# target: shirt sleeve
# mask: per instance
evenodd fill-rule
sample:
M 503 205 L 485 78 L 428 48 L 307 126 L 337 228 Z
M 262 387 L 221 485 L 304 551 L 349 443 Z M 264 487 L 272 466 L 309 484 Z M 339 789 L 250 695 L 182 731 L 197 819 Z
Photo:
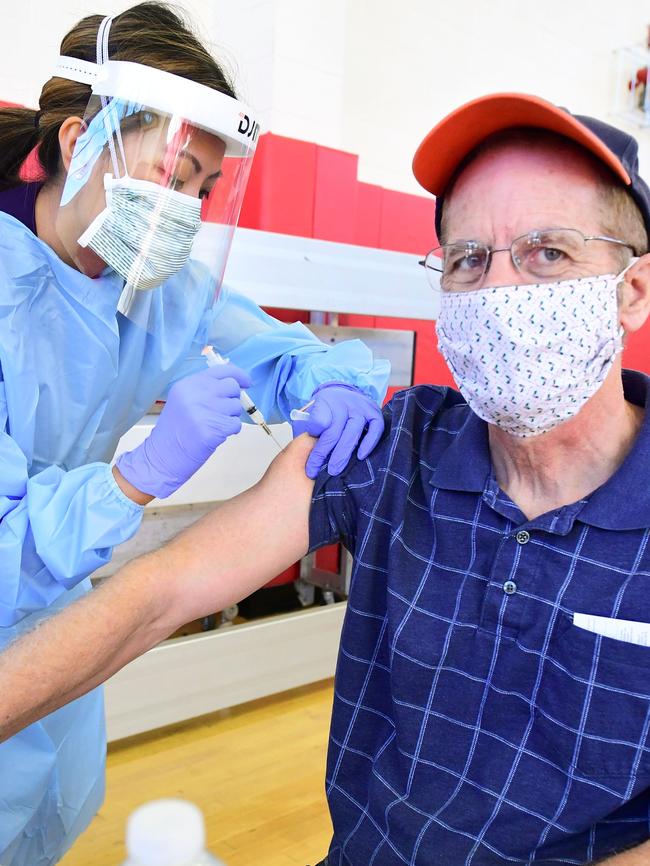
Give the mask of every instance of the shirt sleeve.
M 366 516 L 366 503 L 371 501 L 386 470 L 390 452 L 392 413 L 390 403 L 384 409 L 385 431 L 382 439 L 374 451 L 364 460 L 353 457 L 344 471 L 339 476 L 330 476 L 326 467 L 318 475 L 312 496 L 309 526 L 309 537 L 310 551 L 329 544 L 341 542 L 352 554 L 356 548 L 359 529 Z
M 424 485 L 428 484 L 441 448 L 447 448 L 449 431 L 442 428 L 442 439 L 438 440 L 436 421 L 444 407 L 462 401 L 460 394 L 446 387 L 423 385 L 398 392 L 383 409 L 385 425 L 382 438 L 373 452 L 364 461 L 353 456 L 344 471 L 338 476 L 330 476 L 325 468 L 318 474 L 313 492 L 310 513 L 310 550 L 341 541 L 353 555 L 363 546 L 366 529 L 370 524 L 378 527 L 377 535 L 381 537 L 384 527 L 388 527 L 385 537 L 390 542 L 390 528 L 395 502 L 391 486 L 385 483 L 389 478 L 411 479 L 417 472 Z
M 115 482 L 110 467 L 102 463 L 89 464 L 67 472 L 53 465 L 29 478 L 27 458 L 11 435 L 4 384 L 0 377 L 0 626 L 10 626 L 32 611 L 46 607 L 67 589 L 71 588 L 110 560 L 113 547 L 131 537 L 140 525 L 143 509 L 124 495 Z
M 286 421 L 291 410 L 307 403 L 320 385 L 334 380 L 352 384 L 378 403 L 384 400 L 391 366 L 387 360 L 375 359 L 367 346 L 361 340 L 352 340 L 330 346 L 321 341 L 302 323 L 286 324 L 278 321 L 263 311 L 253 302 L 239 293 L 224 288 L 207 339 L 223 355 L 248 372 L 253 382 L 250 393 L 257 406 L 270 422 Z

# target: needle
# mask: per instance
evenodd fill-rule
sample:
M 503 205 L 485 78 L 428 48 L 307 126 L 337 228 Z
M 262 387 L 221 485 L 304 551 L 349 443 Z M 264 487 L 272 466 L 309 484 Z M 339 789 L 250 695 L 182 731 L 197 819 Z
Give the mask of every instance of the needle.
M 252 421 L 262 428 L 267 435 L 269 435 L 277 447 L 280 452 L 283 448 L 275 437 L 272 431 L 260 411 L 245 390 L 242 390 L 240 399 L 244 411 L 248 414 Z M 210 346 L 205 349 L 203 353 L 209 366 L 223 365 L 230 362 L 225 359 Z

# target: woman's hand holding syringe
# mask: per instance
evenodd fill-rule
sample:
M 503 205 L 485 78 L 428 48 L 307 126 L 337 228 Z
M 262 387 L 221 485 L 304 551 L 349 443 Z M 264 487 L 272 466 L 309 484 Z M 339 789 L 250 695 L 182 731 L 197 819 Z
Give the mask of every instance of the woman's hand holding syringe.
M 241 404 L 244 410 L 249 416 L 253 422 L 262 428 L 267 435 L 269 435 L 280 451 L 284 450 L 278 442 L 262 414 L 246 391 L 242 389 L 240 397 Z M 203 353 L 209 366 L 215 366 L 229 363 L 228 360 L 223 358 L 220 354 L 216 352 L 212 346 L 207 346 Z

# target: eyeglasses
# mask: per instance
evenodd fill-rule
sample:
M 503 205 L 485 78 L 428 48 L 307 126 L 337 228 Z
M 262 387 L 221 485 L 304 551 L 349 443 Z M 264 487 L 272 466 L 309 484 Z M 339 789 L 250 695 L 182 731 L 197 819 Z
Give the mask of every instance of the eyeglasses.
M 489 269 L 493 254 L 499 252 L 509 252 L 514 268 L 533 282 L 549 282 L 571 278 L 585 261 L 587 243 L 593 241 L 605 242 L 628 248 L 636 256 L 635 248 L 627 242 L 607 236 L 586 236 L 577 229 L 556 228 L 531 231 L 514 239 L 509 247 L 494 248 L 477 241 L 461 241 L 445 244 L 434 249 L 427 255 L 423 263 L 431 284 L 437 291 L 450 292 L 463 292 L 480 288 Z

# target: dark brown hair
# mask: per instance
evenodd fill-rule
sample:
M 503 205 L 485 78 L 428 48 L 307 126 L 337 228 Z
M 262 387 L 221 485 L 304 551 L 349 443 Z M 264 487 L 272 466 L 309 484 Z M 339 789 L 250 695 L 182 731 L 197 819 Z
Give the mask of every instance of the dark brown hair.
M 181 16 L 168 5 L 161 2 L 142 2 L 115 16 L 111 26 L 109 40 L 109 59 L 141 63 L 182 76 L 234 97 L 234 88 L 224 70 L 213 58 Z M 43 87 L 39 100 L 39 110 L 16 107 L 0 108 L 0 190 L 20 184 L 20 167 L 31 151 L 38 146 L 38 158 L 47 177 L 55 176 L 60 169 L 59 128 L 69 116 L 83 116 L 91 94 L 90 86 L 54 76 Z M 92 15 L 81 20 L 62 40 L 60 54 L 95 63 L 97 33 L 104 16 Z

